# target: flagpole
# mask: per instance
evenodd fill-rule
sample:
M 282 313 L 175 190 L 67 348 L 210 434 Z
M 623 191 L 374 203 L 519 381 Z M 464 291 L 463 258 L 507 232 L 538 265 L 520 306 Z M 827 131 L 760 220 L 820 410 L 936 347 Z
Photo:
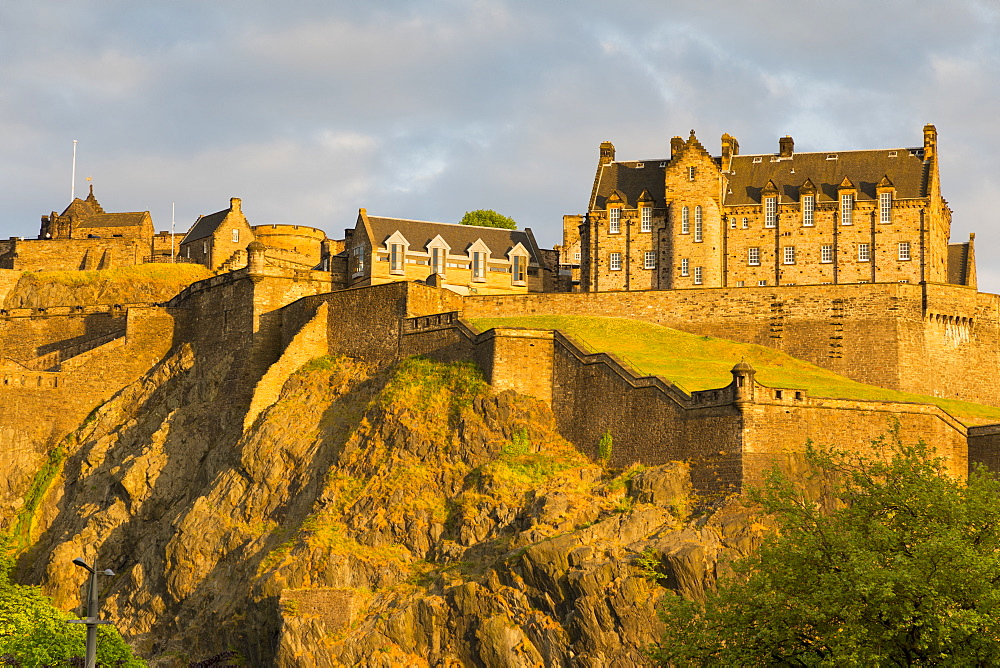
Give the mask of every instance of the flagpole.
M 77 140 L 73 140 L 73 150 L 72 165 L 71 188 L 71 203 L 75 198 L 75 182 L 76 164 L 77 144 Z
M 175 203 L 172 203 L 171 231 L 171 262 L 174 263 L 176 262 L 175 257 L 175 238 L 174 234 L 175 228 Z

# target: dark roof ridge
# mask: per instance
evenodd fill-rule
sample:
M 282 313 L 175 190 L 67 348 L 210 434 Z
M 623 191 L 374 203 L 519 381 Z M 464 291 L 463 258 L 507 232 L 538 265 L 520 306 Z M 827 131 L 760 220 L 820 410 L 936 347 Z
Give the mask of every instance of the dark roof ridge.
M 508 231 L 525 231 L 517 229 L 511 230 L 508 228 L 501 228 L 489 226 L 464 225 L 460 223 L 456 223 L 415 219 L 409 219 L 392 216 L 385 216 L 368 214 L 368 218 L 378 218 L 384 220 L 397 220 L 403 222 L 427 223 L 437 225 L 449 225 L 469 228 L 488 229 L 500 229 Z

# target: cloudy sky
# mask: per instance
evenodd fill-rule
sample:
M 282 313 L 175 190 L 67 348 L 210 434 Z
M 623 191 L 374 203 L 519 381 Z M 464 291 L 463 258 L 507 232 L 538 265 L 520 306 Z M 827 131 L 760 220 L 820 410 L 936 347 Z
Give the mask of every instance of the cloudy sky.
M 90 176 L 107 211 L 151 210 L 157 229 L 169 229 L 172 202 L 179 229 L 186 229 L 197 216 L 227 207 L 230 196 L 241 196 L 251 224 L 286 222 L 316 226 L 339 238 L 361 207 L 381 215 L 456 222 L 467 209 L 494 208 L 533 228 L 544 245 L 559 243 L 562 214 L 584 211 L 602 139 L 612 140 L 621 159 L 665 157 L 671 136 L 694 130 L 714 154 L 722 131 L 736 135 L 744 153 L 777 151 L 777 137 L 791 133 L 799 151 L 920 146 L 923 123 L 934 122 L 939 130 L 943 190 L 954 211 L 953 241 L 976 231 L 981 289 L 1000 292 L 1000 231 L 994 202 L 1000 198 L 1000 6 L 994 1 L 845 0 L 837 3 L 774 0 L 704 1 L 330 0 L 36 0 L 0 3 L 0 169 L 5 197 L 0 236 L 35 236 L 40 216 L 69 202 L 72 141 L 78 139 L 77 194 L 84 193 Z

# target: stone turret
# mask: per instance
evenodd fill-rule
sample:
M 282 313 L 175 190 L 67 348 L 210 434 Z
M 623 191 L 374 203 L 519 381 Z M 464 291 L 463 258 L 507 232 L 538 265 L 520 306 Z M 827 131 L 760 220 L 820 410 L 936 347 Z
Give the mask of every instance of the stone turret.
M 732 368 L 734 395 L 734 401 L 738 403 L 751 402 L 754 400 L 754 387 L 755 383 L 754 378 L 756 372 L 754 368 L 743 359 Z
M 262 243 L 255 240 L 247 246 L 248 265 L 247 263 L 248 273 L 253 277 L 259 277 L 263 275 L 265 266 L 265 256 L 266 246 Z M 239 206 L 239 200 L 234 198 L 234 202 Z

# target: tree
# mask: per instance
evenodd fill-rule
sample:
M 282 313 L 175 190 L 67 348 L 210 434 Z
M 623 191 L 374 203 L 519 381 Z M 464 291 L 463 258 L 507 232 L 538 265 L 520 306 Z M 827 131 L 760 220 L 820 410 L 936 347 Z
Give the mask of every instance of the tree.
M 0 666 L 55 666 L 83 664 L 86 631 L 84 625 L 66 623 L 73 616 L 54 607 L 49 598 L 43 595 L 37 587 L 14 584 L 8 579 L 12 561 L 6 541 L 0 539 Z M 97 665 L 109 666 L 140 667 L 146 664 L 133 653 L 114 626 L 99 626 Z
M 1000 485 L 987 471 L 975 470 L 965 482 L 948 476 L 942 463 L 925 444 L 903 446 L 896 430 L 872 443 L 879 455 L 867 457 L 807 446 L 808 475 L 804 483 L 794 483 L 775 469 L 750 497 L 777 520 L 778 529 L 754 555 L 734 563 L 734 575 L 721 579 L 702 604 L 669 593 L 660 610 L 667 631 L 650 655 L 662 665 L 818 665 L 1000 665 Z M 816 483 L 829 491 L 826 504 L 816 501 Z
M 465 213 L 460 222 L 463 225 L 482 226 L 509 229 L 513 230 L 517 229 L 517 225 L 516 221 L 493 210 L 474 210 Z

